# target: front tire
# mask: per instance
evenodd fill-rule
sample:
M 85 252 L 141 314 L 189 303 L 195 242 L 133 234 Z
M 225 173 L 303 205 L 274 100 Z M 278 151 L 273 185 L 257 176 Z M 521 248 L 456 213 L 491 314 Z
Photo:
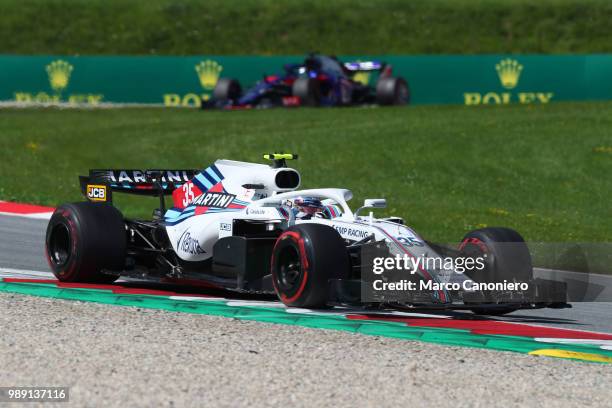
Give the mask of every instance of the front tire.
M 323 308 L 327 306 L 328 292 L 328 284 L 330 279 L 346 279 L 349 275 L 350 267 L 349 258 L 345 243 L 338 233 L 331 227 L 320 224 L 301 224 L 289 228 L 279 236 L 274 247 L 271 262 L 272 281 L 276 292 L 282 302 L 287 306 L 309 308 Z
M 215 101 L 224 102 L 233 101 L 237 101 L 241 97 L 242 93 L 242 89 L 240 84 L 237 80 L 228 78 L 220 78 L 217 82 L 213 91 L 213 97 Z
M 292 86 L 292 95 L 299 97 L 301 105 L 306 106 L 314 107 L 319 106 L 321 97 L 320 93 L 320 84 L 316 79 L 308 77 L 298 77 L 294 82 Z
M 112 205 L 104 203 L 80 202 L 79 203 L 65 204 L 57 208 L 51 218 L 47 228 L 46 237 L 46 256 L 53 273 L 61 282 L 104 283 L 114 282 L 125 265 L 127 238 L 125 226 L 122 214 Z M 102 271 L 116 271 L 118 274 L 109 274 Z
M 460 248 L 463 256 L 474 258 L 485 256 L 487 260 L 485 269 L 466 271 L 467 275 L 476 282 L 501 282 L 505 281 L 528 282 L 533 278 L 533 270 L 530 252 L 522 236 L 513 229 L 499 227 L 490 227 L 472 231 L 465 235 L 461 243 Z M 497 316 L 511 313 L 519 308 L 513 305 L 497 306 L 491 308 L 483 307 L 475 307 L 471 309 L 473 313 L 483 315 L 492 315 Z

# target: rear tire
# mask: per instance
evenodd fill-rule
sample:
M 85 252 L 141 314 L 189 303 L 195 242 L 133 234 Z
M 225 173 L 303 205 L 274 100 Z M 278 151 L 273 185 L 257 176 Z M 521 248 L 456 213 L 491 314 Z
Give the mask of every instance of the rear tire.
M 300 98 L 301 105 L 314 107 L 315 106 L 319 106 L 321 97 L 320 94 L 320 89 L 319 82 L 315 79 L 308 77 L 298 77 L 294 82 L 292 86 L 292 95 Z
M 213 91 L 213 97 L 215 101 L 225 102 L 230 101 L 236 101 L 241 97 L 242 93 L 241 85 L 237 80 L 228 78 L 220 78 L 217 82 Z
M 522 236 L 513 229 L 499 227 L 490 227 L 472 231 L 464 236 L 460 248 L 463 256 L 475 258 L 486 255 L 486 267 L 482 270 L 465 271 L 467 275 L 476 282 L 501 282 L 505 280 L 519 282 L 529 282 L 533 277 L 533 270 L 530 252 Z M 509 305 L 507 307 L 481 308 L 476 307 L 471 309 L 475 314 L 499 316 L 510 313 L 519 308 Z
M 272 280 L 276 293 L 284 304 L 292 307 L 315 308 L 323 308 L 327 306 L 328 292 L 328 284 L 330 279 L 345 279 L 349 277 L 350 266 L 348 252 L 344 241 L 337 232 L 331 227 L 319 224 L 303 224 L 288 228 L 277 240 L 273 250 L 271 265 Z
M 122 214 L 112 205 L 105 203 L 79 202 L 79 203 L 65 204 L 56 209 L 49 222 L 46 234 L 46 254 L 48 262 L 55 276 L 62 282 L 107 283 L 115 281 L 125 266 L 127 239 L 125 225 Z M 117 271 L 117 275 L 104 273 L 102 271 Z
M 378 80 L 376 87 L 376 98 L 379 105 L 407 105 L 410 101 L 410 91 L 407 83 L 402 77 L 383 77 Z

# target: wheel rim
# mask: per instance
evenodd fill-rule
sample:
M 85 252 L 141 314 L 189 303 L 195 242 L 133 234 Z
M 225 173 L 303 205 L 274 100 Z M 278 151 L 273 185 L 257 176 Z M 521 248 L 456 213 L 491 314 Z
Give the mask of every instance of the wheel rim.
M 300 255 L 296 248 L 290 246 L 285 248 L 284 248 L 279 257 L 277 273 L 277 281 L 280 290 L 284 293 L 293 293 L 299 288 L 303 273 L 300 257 Z
M 479 245 L 472 243 L 467 243 L 463 248 L 461 252 L 462 256 L 475 259 L 481 257 L 485 257 L 485 266 L 482 270 L 478 270 L 474 267 L 470 269 L 466 268 L 465 275 L 477 281 L 485 281 L 489 280 L 493 271 L 493 257 L 483 250 Z
M 72 240 L 71 239 L 69 228 L 64 224 L 59 224 L 53 227 L 50 237 L 48 248 L 49 255 L 53 263 L 59 266 L 64 266 L 68 261 L 70 257 Z

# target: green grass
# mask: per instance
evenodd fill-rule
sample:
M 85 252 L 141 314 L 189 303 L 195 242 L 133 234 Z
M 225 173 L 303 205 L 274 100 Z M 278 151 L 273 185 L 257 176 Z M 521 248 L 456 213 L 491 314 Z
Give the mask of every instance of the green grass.
M 299 54 L 311 51 L 339 54 L 499 53 L 591 53 L 612 51 L 612 3 L 606 0 L 410 0 L 206 0 L 2 0 L 0 19 L 0 53 L 39 54 Z
M 456 241 L 468 230 L 483 226 L 508 226 L 519 230 L 529 241 L 562 241 L 591 242 L 612 241 L 612 213 L 610 205 L 612 194 L 612 103 L 558 104 L 547 106 L 468 107 L 452 106 L 438 107 L 311 109 L 221 112 L 161 109 L 95 110 L 84 111 L 49 109 L 3 110 L 0 115 L 0 199 L 55 205 L 66 201 L 81 200 L 77 176 L 92 168 L 204 168 L 218 158 L 259 161 L 262 153 L 281 150 L 299 153 L 302 158 L 293 164 L 303 175 L 303 187 L 347 187 L 355 193 L 354 208 L 366 197 L 386 197 L 390 206 L 384 213 L 402 216 L 429 240 Z M 156 204 L 155 198 L 119 199 L 118 204 L 130 215 L 149 215 Z

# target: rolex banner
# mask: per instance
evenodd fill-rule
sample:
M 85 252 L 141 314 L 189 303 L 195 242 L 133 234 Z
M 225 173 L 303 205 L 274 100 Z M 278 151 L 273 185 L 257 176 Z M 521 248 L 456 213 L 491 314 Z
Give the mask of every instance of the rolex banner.
M 246 89 L 265 75 L 282 73 L 284 64 L 302 62 L 303 56 L 260 57 L 254 56 L 124 57 L 0 56 L 0 100 L 27 103 L 47 103 L 62 102 L 72 104 L 130 103 L 172 106 L 199 106 L 201 100 L 210 98 L 219 77 L 237 78 Z M 344 61 L 373 59 L 393 64 L 394 75 L 402 76 L 408 81 L 411 91 L 411 102 L 415 104 L 456 104 L 477 105 L 518 103 L 525 104 L 551 103 L 557 101 L 601 100 L 612 99 L 612 55 L 541 56 L 537 55 L 484 55 L 480 56 L 349 56 L 339 57 Z M 374 86 L 377 78 L 365 72 L 359 74 L 355 79 Z

